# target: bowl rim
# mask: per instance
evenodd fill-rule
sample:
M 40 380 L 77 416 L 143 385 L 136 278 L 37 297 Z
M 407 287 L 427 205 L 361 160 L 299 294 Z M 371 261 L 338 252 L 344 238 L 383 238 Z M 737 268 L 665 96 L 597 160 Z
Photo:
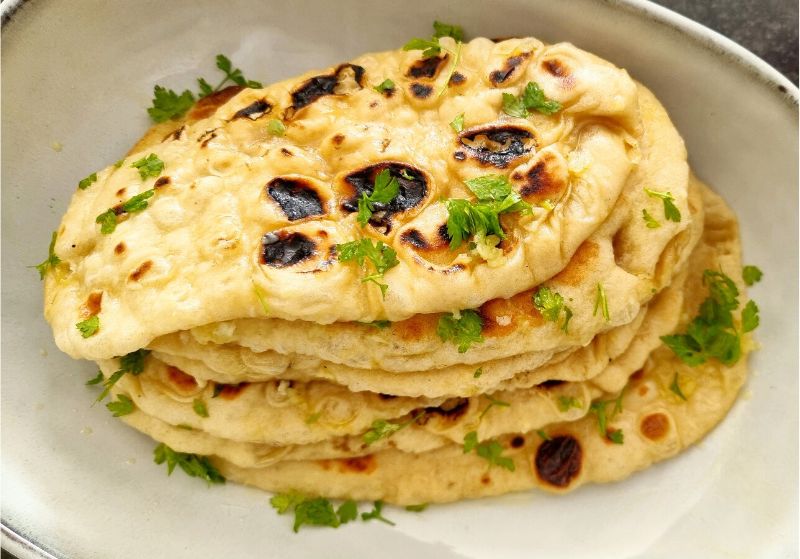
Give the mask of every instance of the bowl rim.
M 773 87 L 779 94 L 783 102 L 795 107 L 800 106 L 800 89 L 776 68 L 746 48 L 718 32 L 677 12 L 648 0 L 605 0 L 611 6 L 637 15 L 659 25 L 665 26 L 677 32 L 688 36 L 702 47 L 726 58 L 728 62 L 736 65 L 765 85 Z M 3 537 L 3 548 L 15 554 L 21 559 L 60 559 L 42 547 L 33 534 L 28 534 L 11 524 L 6 517 L 0 520 L 0 532 Z M 14 21 L 17 11 L 32 0 L 5 0 L 0 7 L 0 27 L 3 31 Z

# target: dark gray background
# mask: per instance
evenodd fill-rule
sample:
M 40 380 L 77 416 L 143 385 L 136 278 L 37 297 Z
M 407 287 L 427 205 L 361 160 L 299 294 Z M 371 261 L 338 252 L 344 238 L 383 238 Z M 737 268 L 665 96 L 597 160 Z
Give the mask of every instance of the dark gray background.
M 761 0 L 755 1 L 733 0 L 657 0 L 657 3 L 674 10 L 711 28 L 732 39 L 762 58 L 784 74 L 794 83 L 798 84 L 798 3 L 793 0 Z M 0 559 L 15 559 L 14 556 L 3 550 Z
M 791 0 L 653 0 L 656 2 L 696 21 L 730 38 L 759 56 L 785 75 L 794 83 L 798 84 L 798 1 Z

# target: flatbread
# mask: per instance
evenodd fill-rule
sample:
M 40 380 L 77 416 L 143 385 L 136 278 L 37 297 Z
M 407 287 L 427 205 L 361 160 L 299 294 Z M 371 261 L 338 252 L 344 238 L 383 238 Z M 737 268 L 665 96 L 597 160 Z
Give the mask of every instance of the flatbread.
M 365 55 L 337 68 L 305 75 L 261 89 L 245 89 L 201 120 L 188 122 L 158 144 L 132 154 L 121 167 L 99 170 L 97 183 L 76 192 L 57 234 L 56 251 L 64 264 L 46 280 L 45 315 L 52 326 L 58 346 L 73 357 L 106 359 L 145 347 L 155 337 L 205 324 L 264 315 L 264 304 L 273 318 L 314 322 L 400 320 L 416 315 L 474 308 L 492 299 L 506 298 L 537 285 L 561 271 L 580 245 L 609 217 L 641 154 L 640 92 L 627 73 L 568 44 L 545 46 L 535 39 L 514 39 L 497 43 L 480 38 L 463 45 L 459 69 L 466 81 L 446 87 L 446 60 L 430 79 L 416 76 L 420 52 L 394 51 Z M 463 179 L 496 172 L 509 173 L 516 188 L 535 203 L 551 200 L 553 211 L 537 206 L 532 216 L 504 216 L 503 258 L 490 262 L 448 249 L 438 230 L 446 216 L 441 198 L 468 196 Z M 352 211 L 353 185 L 386 164 L 398 173 L 405 168 L 403 210 L 362 231 Z M 364 236 L 386 242 L 396 249 L 400 264 L 386 273 L 386 299 L 374 284 L 360 282 L 363 273 L 357 266 L 335 260 L 335 245 Z M 501 112 L 502 92 L 518 94 L 528 81 L 538 82 L 548 96 L 561 102 L 565 109 L 551 117 L 535 113 L 529 120 L 509 117 Z M 651 186 L 673 192 L 678 207 L 687 216 L 685 150 L 669 124 L 667 157 L 660 161 L 664 180 Z M 145 211 L 124 215 L 113 234 L 101 235 L 95 217 L 133 196 L 156 188 Z M 522 142 L 521 156 L 489 161 L 481 140 L 501 129 Z M 143 181 L 128 162 L 154 153 L 166 164 L 162 176 Z M 281 192 L 302 191 L 318 214 L 296 215 L 296 201 L 284 207 L 269 185 Z M 664 245 L 688 225 L 669 222 L 650 238 L 656 259 Z M 95 335 L 84 339 L 74 325 L 91 312 L 100 317 L 101 327 Z M 399 85 L 394 95 L 381 95 L 367 85 L 390 77 Z M 286 125 L 285 137 L 270 136 L 265 123 L 279 117 Z M 336 84 L 334 92 L 301 106 L 322 83 Z M 499 65 L 515 57 L 522 61 L 497 83 Z M 467 128 L 457 137 L 448 123 L 463 111 Z M 429 93 L 441 85 L 449 92 L 440 96 Z M 87 302 L 100 300 L 99 309 L 87 309 Z

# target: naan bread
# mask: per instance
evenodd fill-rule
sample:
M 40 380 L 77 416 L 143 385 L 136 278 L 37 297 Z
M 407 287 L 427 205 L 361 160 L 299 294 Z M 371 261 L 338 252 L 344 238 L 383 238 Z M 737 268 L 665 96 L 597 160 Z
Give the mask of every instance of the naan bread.
M 275 491 L 299 491 L 307 494 L 363 500 L 381 500 L 402 505 L 430 502 L 441 502 L 499 494 L 536 487 L 555 492 L 565 492 L 590 482 L 608 482 L 622 479 L 658 461 L 675 455 L 704 436 L 725 416 L 746 378 L 747 354 L 752 345 L 745 334 L 742 356 L 734 366 L 726 367 L 715 361 L 691 368 L 663 346 L 652 353 L 643 370 L 632 377 L 622 397 L 622 411 L 613 416 L 607 427 L 624 432 L 624 444 L 614 444 L 598 433 L 597 417 L 589 415 L 577 420 L 551 424 L 542 429 L 547 441 L 535 432 L 507 435 L 499 439 L 504 448 L 503 455 L 514 460 L 515 472 L 498 467 L 490 468 L 487 462 L 473 453 L 465 454 L 460 444 L 450 444 L 428 452 L 414 453 L 391 449 L 356 458 L 314 461 L 284 460 L 267 467 L 242 467 L 219 457 L 213 461 L 229 479 Z M 695 313 L 708 292 L 702 282 L 702 270 L 708 269 L 720 270 L 735 279 L 744 299 L 744 287 L 740 281 L 741 262 L 738 230 L 734 216 L 717 196 L 707 191 L 705 197 L 707 208 L 706 242 L 698 248 L 699 255 L 691 268 L 685 294 L 684 326 Z M 678 373 L 685 401 L 668 389 Z
M 121 167 L 101 170 L 96 183 L 76 192 L 57 234 L 56 252 L 65 264 L 47 278 L 45 312 L 60 348 L 75 357 L 106 359 L 144 347 L 155 337 L 205 324 L 264 315 L 260 294 L 272 318 L 318 322 L 390 320 L 399 321 L 415 315 L 474 308 L 492 299 L 506 298 L 537 285 L 561 271 L 578 248 L 611 214 L 644 149 L 637 87 L 624 71 L 569 44 L 545 46 L 535 39 L 514 39 L 497 43 L 480 38 L 463 45 L 458 80 L 446 83 L 452 61 L 444 58 L 433 67 L 416 52 L 393 51 L 366 55 L 330 70 L 308 74 L 258 90 L 245 89 L 196 122 L 188 122 L 158 144 L 132 154 Z M 471 196 L 461 180 L 491 173 L 507 174 L 521 195 L 538 206 L 532 216 L 504 215 L 503 259 L 490 262 L 467 255 L 467 245 L 452 253 L 439 231 L 447 216 L 441 198 Z M 365 236 L 391 244 L 401 263 L 386 273 L 386 299 L 375 285 L 360 282 L 363 273 L 356 265 L 336 261 L 335 245 Z M 381 168 L 390 168 L 402 185 L 398 205 L 363 230 L 355 223 L 354 198 Z M 682 214 L 689 215 L 686 196 L 686 163 L 682 144 L 670 124 L 664 132 L 668 153 L 660 162 L 663 179 L 637 185 L 672 191 Z M 501 112 L 502 92 L 518 94 L 529 80 L 536 82 L 565 108 L 552 117 L 536 113 L 529 119 L 512 118 Z M 94 217 L 152 187 L 156 192 L 145 211 L 125 215 L 113 233 L 102 236 Z M 129 163 L 152 152 L 166 163 L 162 176 L 143 181 Z M 650 237 L 656 259 L 665 244 L 689 224 L 668 222 Z M 73 325 L 91 312 L 100 316 L 101 330 L 85 340 Z M 265 123 L 275 117 L 285 121 L 286 136 L 270 136 Z M 393 95 L 382 95 L 370 87 L 388 77 L 398 85 Z M 464 112 L 466 129 L 457 136 L 448 123 Z M 516 147 L 488 149 L 501 136 Z M 552 212 L 536 204 L 547 200 L 555 204 Z

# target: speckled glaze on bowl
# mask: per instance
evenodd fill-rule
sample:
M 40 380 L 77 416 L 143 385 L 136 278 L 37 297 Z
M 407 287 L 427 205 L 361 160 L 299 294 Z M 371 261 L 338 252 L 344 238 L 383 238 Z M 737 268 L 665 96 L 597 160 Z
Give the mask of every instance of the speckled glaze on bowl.
M 3 3 L 2 80 L 2 514 L 4 545 L 22 558 L 300 557 L 363 558 L 512 558 L 516 557 L 623 558 L 792 557 L 797 549 L 798 176 L 797 89 L 768 65 L 731 41 L 683 17 L 644 1 L 536 0 L 363 2 L 208 0 L 183 1 L 33 0 Z M 41 287 L 32 265 L 40 260 L 78 179 L 118 159 L 145 129 L 152 86 L 191 87 L 196 76 L 213 74 L 214 54 L 226 53 L 252 77 L 269 83 L 312 68 L 329 66 L 365 51 L 395 48 L 412 36 L 427 36 L 433 18 L 461 23 L 471 36 L 534 36 L 549 42 L 570 41 L 625 68 L 661 98 L 687 142 L 692 167 L 733 205 L 741 219 L 746 261 L 761 266 L 766 279 L 751 292 L 763 311 L 759 337 L 764 349 L 753 357 L 751 381 L 727 420 L 701 444 L 622 483 L 586 488 L 564 497 L 530 493 L 430 508 L 421 515 L 393 509 L 387 513 L 398 525 L 362 524 L 292 533 L 287 518 L 275 516 L 264 493 L 232 485 L 207 489 L 199 481 L 178 475 L 169 478 L 152 463 L 152 441 L 115 421 L 102 406 L 90 407 L 93 393 L 82 384 L 95 373 L 90 363 L 72 361 L 57 350 L 41 314 Z

